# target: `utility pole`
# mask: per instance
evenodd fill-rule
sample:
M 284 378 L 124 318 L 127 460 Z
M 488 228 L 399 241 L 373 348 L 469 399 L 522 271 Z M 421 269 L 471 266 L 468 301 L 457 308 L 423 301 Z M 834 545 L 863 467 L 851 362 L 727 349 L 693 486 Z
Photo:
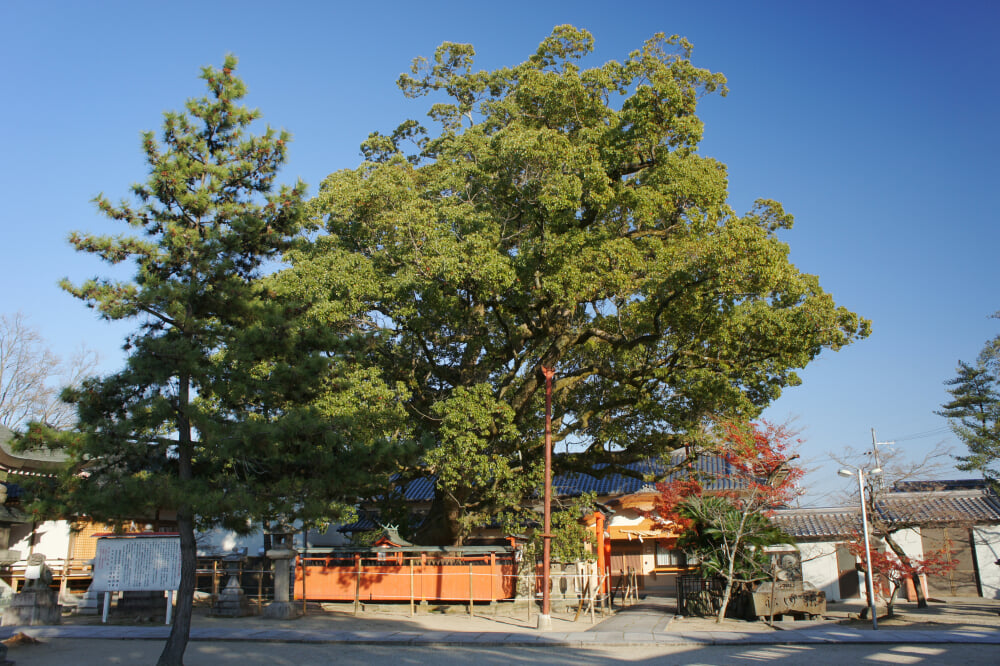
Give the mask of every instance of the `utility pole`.
M 874 464 L 874 468 L 882 469 L 882 463 L 879 452 L 878 447 L 879 444 L 888 445 L 894 442 L 878 442 L 877 439 L 875 429 L 871 427 Z M 885 475 L 879 475 L 877 478 L 877 483 L 880 491 L 884 490 L 885 480 Z

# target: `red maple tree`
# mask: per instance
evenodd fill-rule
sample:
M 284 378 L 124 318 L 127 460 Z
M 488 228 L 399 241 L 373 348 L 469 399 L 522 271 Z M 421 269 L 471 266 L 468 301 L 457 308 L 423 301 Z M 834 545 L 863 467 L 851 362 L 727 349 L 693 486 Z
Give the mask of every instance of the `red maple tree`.
M 881 597 L 886 606 L 887 616 L 894 616 L 893 605 L 898 594 L 907 579 L 916 579 L 920 576 L 929 575 L 944 575 L 957 568 L 958 562 L 951 549 L 951 543 L 946 543 L 941 549 L 925 554 L 923 558 L 908 557 L 905 561 L 892 552 L 879 550 L 874 547 L 870 549 L 871 565 L 874 579 L 873 584 L 876 597 Z M 862 537 L 858 536 L 854 541 L 848 543 L 848 550 L 864 565 L 864 554 L 865 550 Z M 884 587 L 890 588 L 887 594 Z
M 699 455 L 718 456 L 726 460 L 725 471 L 713 477 L 698 472 L 691 461 L 670 481 L 657 484 L 658 493 L 654 501 L 654 509 L 644 514 L 660 524 L 679 527 L 685 544 L 696 551 L 704 575 L 720 576 L 726 581 L 718 617 L 721 623 L 735 584 L 746 585 L 766 577 L 760 565 L 759 548 L 782 536 L 774 526 L 759 516 L 770 517 L 775 509 L 789 502 L 800 493 L 797 484 L 804 472 L 790 464 L 797 456 L 792 453 L 793 446 L 799 443 L 787 427 L 766 422 L 756 423 L 723 422 L 718 424 L 715 444 L 699 451 Z

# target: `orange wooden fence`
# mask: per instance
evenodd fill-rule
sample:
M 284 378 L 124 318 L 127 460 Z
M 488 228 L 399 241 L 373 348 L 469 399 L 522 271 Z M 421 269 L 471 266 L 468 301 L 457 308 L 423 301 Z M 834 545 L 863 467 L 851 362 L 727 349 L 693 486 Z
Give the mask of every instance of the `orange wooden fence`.
M 458 553 L 386 551 L 317 554 L 310 553 L 299 556 L 296 568 L 294 592 L 295 599 L 338 601 L 494 601 L 514 598 L 516 583 L 516 566 L 512 552 Z

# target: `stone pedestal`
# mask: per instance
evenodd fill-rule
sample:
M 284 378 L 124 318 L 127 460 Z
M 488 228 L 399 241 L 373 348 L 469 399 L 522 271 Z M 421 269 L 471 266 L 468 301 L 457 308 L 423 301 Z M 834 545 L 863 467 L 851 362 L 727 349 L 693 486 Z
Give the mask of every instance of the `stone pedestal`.
M 76 613 L 82 615 L 98 615 L 101 611 L 101 595 L 93 590 L 93 585 L 90 585 L 86 592 L 76 607 Z
M 2 625 L 7 626 L 17 625 L 24 626 L 51 625 L 60 624 L 62 607 L 58 603 L 58 595 L 53 589 L 27 588 L 14 596 L 10 605 L 4 612 L 2 618 Z

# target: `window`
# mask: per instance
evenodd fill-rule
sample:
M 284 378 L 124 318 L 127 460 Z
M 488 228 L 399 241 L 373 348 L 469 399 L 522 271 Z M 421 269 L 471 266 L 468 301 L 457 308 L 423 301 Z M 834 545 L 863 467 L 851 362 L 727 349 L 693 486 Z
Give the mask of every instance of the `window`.
M 659 543 L 656 543 L 655 563 L 657 567 L 683 567 L 687 565 L 687 558 L 683 551 L 671 549 Z

